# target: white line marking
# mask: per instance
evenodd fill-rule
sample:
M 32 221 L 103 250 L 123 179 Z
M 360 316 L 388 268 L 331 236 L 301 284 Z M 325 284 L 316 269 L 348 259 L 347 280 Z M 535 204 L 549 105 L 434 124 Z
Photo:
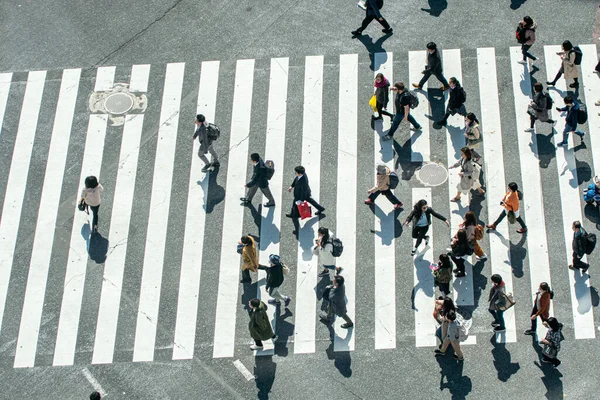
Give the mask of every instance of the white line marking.
M 99 382 L 98 382 L 87 368 L 82 368 L 82 372 L 88 381 L 92 386 L 94 390 L 100 393 L 102 397 L 106 396 L 106 392 L 103 389 Z
M 0 135 L 1 133 L 3 124 L 3 120 L 10 91 L 12 79 L 12 73 L 2 73 L 0 76 Z
M 239 359 L 233 362 L 234 365 L 244 377 L 248 382 L 256 377 L 243 365 Z
M 416 132 L 411 134 L 411 162 L 415 163 L 422 162 L 430 162 L 430 128 L 429 119 L 425 116 L 430 113 L 429 108 L 428 87 L 426 82 L 421 91 L 414 91 L 414 93 L 419 99 L 419 106 L 415 109 L 411 110 L 410 112 L 421 126 L 422 128 L 421 132 Z M 409 82 L 418 82 L 422 77 L 422 73 L 423 67 L 426 63 L 426 51 L 409 51 Z M 407 89 L 410 83 L 406 83 Z
M 141 65 L 133 65 L 130 80 L 129 86 L 129 90 L 133 92 L 147 92 L 148 84 L 148 78 L 150 70 L 150 64 L 143 64 Z

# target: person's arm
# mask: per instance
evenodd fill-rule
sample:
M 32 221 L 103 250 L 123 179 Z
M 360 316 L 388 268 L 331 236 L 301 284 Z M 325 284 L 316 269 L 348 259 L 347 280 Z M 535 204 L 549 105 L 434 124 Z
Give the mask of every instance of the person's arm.
M 257 171 L 261 168 L 253 167 L 253 173 L 251 178 L 250 181 L 247 182 L 246 187 L 250 188 L 251 187 L 255 185 L 256 185 L 258 178 L 257 174 L 258 175 Z
M 407 104 L 403 106 L 404 108 L 404 119 L 402 120 L 406 121 L 408 120 L 408 116 L 410 112 L 410 108 L 408 104 Z
M 415 212 L 414 209 L 413 209 L 406 219 L 404 224 L 407 225 L 411 222 L 414 217 Z

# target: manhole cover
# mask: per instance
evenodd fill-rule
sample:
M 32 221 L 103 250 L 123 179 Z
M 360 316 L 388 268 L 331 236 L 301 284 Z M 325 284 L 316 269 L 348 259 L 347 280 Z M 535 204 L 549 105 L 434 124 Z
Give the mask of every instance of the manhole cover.
M 448 176 L 448 172 L 446 168 L 436 163 L 429 163 L 422 166 L 417 172 L 417 177 L 424 185 L 429 186 L 438 186 L 442 184 L 447 180 Z
M 129 94 L 123 93 L 113 93 L 106 98 L 104 105 L 106 110 L 111 114 L 123 114 L 129 111 L 133 106 L 134 102 L 133 98 Z

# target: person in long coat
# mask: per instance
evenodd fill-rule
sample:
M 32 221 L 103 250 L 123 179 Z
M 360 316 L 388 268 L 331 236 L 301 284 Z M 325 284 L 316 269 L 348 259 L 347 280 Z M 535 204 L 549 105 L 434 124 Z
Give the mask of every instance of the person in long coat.
M 376 105 L 378 115 L 376 118 L 373 114 L 373 120 L 378 120 L 383 119 L 383 114 L 393 119 L 394 115 L 386 110 L 389 100 L 389 96 L 390 84 L 389 82 L 382 73 L 377 73 L 374 84 L 375 87 Z
M 255 240 L 250 236 L 243 236 L 238 243 L 239 246 L 241 246 L 242 266 L 241 265 L 242 273 L 242 278 L 241 283 L 250 283 L 251 281 L 250 271 L 255 272 L 257 271 L 259 265 L 258 260 L 258 254 L 256 248 Z
M 463 193 L 467 193 L 471 190 L 477 190 L 479 194 L 484 194 L 485 192 L 482 188 L 479 178 L 481 171 L 479 165 L 472 160 L 472 151 L 467 147 L 463 147 L 461 150 L 461 159 L 449 167 L 450 169 L 459 167 L 461 168 L 460 177 L 460 181 L 457 187 L 457 195 L 450 201 L 456 202 L 460 201 L 461 195 Z
M 570 41 L 567 40 L 562 43 L 562 52 L 557 53 L 561 58 L 562 61 L 560 70 L 558 72 L 553 81 L 546 82 L 548 86 L 554 86 L 563 73 L 565 80 L 573 79 L 573 83 L 568 86 L 571 88 L 578 88 L 579 86 L 578 78 L 579 74 L 579 65 L 575 64 L 576 51 Z
M 321 314 L 321 319 L 327 322 L 331 322 L 334 314 L 344 319 L 345 323 L 340 326 L 346 329 L 353 326 L 352 320 L 348 317 L 347 312 L 344 279 L 341 275 L 336 275 L 334 278 L 333 284 L 327 287 L 324 298 L 328 301 L 328 305 L 327 312 Z
M 249 314 L 250 318 L 249 325 L 249 333 L 256 343 L 249 347 L 253 350 L 261 350 L 263 346 L 262 340 L 275 339 L 276 337 L 272 329 L 267 312 L 267 307 L 265 303 L 256 298 L 249 301 Z

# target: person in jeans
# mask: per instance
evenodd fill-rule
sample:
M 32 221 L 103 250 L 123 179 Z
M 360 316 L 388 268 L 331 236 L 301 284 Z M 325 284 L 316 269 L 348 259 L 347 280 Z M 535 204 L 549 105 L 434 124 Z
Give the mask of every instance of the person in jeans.
M 565 126 L 563 132 L 563 137 L 562 142 L 557 143 L 557 146 L 562 146 L 567 145 L 567 142 L 569 133 L 573 133 L 579 135 L 582 141 L 585 133 L 577 130 L 578 121 L 579 105 L 573 98 L 573 97 L 569 95 L 564 98 L 565 107 L 561 108 L 556 106 L 556 110 L 560 112 L 567 112 L 565 119 Z
M 444 320 L 447 325 L 447 332 L 445 337 L 440 348 L 434 350 L 435 356 L 441 355 L 445 355 L 447 348 L 451 344 L 453 349 L 455 353 L 453 356 L 453 358 L 459 361 L 463 361 L 464 357 L 460 345 L 459 335 L 460 335 L 459 326 L 457 320 L 456 311 L 451 310 L 446 313 Z
M 493 286 L 490 290 L 489 296 L 488 298 L 489 306 L 488 310 L 494 318 L 494 322 L 491 324 L 494 328 L 494 332 L 504 332 L 506 329 L 504 319 L 504 308 L 506 304 L 506 299 L 505 284 L 502 278 L 499 274 L 495 274 L 490 277 Z
M 198 156 L 205 164 L 201 171 L 206 172 L 212 167 L 219 167 L 220 165 L 217 154 L 213 147 L 213 141 L 209 138 L 208 131 L 208 123 L 204 115 L 198 114 L 195 119 L 195 123 L 197 127 L 192 139 L 194 140 L 198 137 L 200 144 L 198 151 Z M 210 152 L 212 159 L 211 163 L 205 155 Z
M 529 50 L 536 40 L 535 35 L 535 30 L 537 26 L 533 19 L 529 16 L 525 16 L 522 21 L 519 22 L 520 27 L 524 30 L 525 43 L 521 43 L 521 49 L 523 57 L 519 63 L 523 64 L 527 64 L 527 58 L 533 59 L 531 60 L 535 62 L 537 59 L 536 57 L 529 53 Z
M 378 115 L 376 118 L 373 114 L 373 120 L 378 120 L 383 119 L 383 114 L 389 117 L 393 120 L 394 115 L 387 111 L 386 110 L 389 100 L 390 82 L 386 79 L 382 73 L 377 73 L 374 84 L 375 88 L 376 106 Z
M 424 238 L 427 247 L 429 240 L 427 233 L 431 224 L 431 216 L 433 216 L 440 220 L 445 222 L 448 227 L 450 227 L 448 220 L 443 216 L 430 207 L 425 199 L 420 199 L 413 207 L 413 209 L 407 218 L 404 224 L 406 227 L 412 221 L 412 238 L 417 240 L 416 241 L 410 255 L 415 255 L 419 246 Z
M 272 329 L 271 323 L 267 314 L 267 307 L 265 303 L 256 298 L 250 300 L 248 304 L 249 308 L 249 314 L 250 318 L 249 325 L 249 332 L 255 343 L 249 347 L 253 350 L 263 350 L 263 345 L 262 340 L 276 339 L 276 336 Z
M 466 108 L 464 104 L 466 101 L 466 93 L 460 83 L 455 77 L 451 77 L 449 81 L 449 86 L 450 90 L 448 103 L 445 115 L 441 120 L 436 123 L 441 126 L 447 126 L 447 121 L 450 115 L 458 114 L 464 117 L 467 115 Z
M 573 234 L 572 247 L 573 252 L 572 255 L 573 260 L 571 265 L 568 265 L 569 269 L 581 268 L 582 273 L 586 273 L 590 265 L 582 261 L 583 256 L 586 254 L 587 240 L 587 233 L 582 226 L 580 221 L 574 221 L 572 225 Z
M 557 319 L 551 316 L 544 324 L 548 329 L 547 333 L 544 339 L 540 340 L 540 344 L 549 346 L 553 351 L 553 357 L 542 354 L 542 362 L 551 363 L 554 367 L 558 367 L 562 362 L 557 358 L 557 354 L 559 353 L 561 346 L 560 344 L 564 337 L 561 331 L 564 324 L 559 323 Z
M 537 318 L 540 317 L 542 322 L 546 322 L 549 317 L 549 312 L 551 300 L 553 297 L 553 293 L 549 286 L 547 282 L 541 282 L 534 301 L 530 319 L 531 321 L 531 328 L 524 332 L 525 335 L 535 335 L 537 327 Z
M 465 269 L 465 262 L 464 257 L 473 253 L 473 250 L 467 238 L 466 230 L 462 229 L 459 229 L 453 238 L 451 244 L 451 260 L 455 263 L 456 267 L 453 271 L 457 278 L 466 276 Z
M 264 196 L 269 200 L 263 205 L 266 207 L 271 207 L 275 206 L 275 201 L 269 187 L 269 182 L 266 175 L 267 168 L 258 153 L 253 153 L 249 156 L 253 165 L 253 174 L 249 182 L 245 183 L 245 187 L 249 189 L 245 197 L 240 198 L 243 204 L 247 204 L 251 202 L 259 187 Z
M 429 42 L 426 47 L 427 47 L 427 64 L 422 72 L 423 76 L 418 84 L 414 83 L 412 85 L 417 89 L 421 90 L 426 81 L 433 75 L 442 83 L 441 91 L 449 90 L 449 83 L 443 75 L 443 71 L 442 62 L 439 50 L 434 42 Z
M 269 304 L 280 304 L 281 301 L 284 301 L 286 309 L 288 307 L 291 300 L 291 296 L 285 296 L 280 293 L 279 288 L 284 281 L 283 265 L 279 255 L 272 254 L 269 256 L 270 266 L 265 266 L 259 265 L 257 269 L 265 270 L 267 275 L 266 279 L 265 288 L 272 299 L 267 300 Z
M 531 102 L 528 107 L 528 113 L 530 117 L 530 128 L 526 129 L 525 128 L 525 132 L 534 132 L 535 122 L 537 119 L 541 122 L 546 122 L 554 125 L 555 121 L 549 117 L 549 111 L 547 108 L 548 94 L 543 91 L 543 84 L 537 81 L 534 85 L 534 89 L 535 93 Z
M 382 140 L 391 140 L 395 132 L 402 121 L 410 121 L 413 130 L 420 130 L 421 126 L 410 113 L 410 99 L 409 94 L 403 82 L 397 82 L 391 90 L 397 92 L 395 98 L 395 103 L 396 113 L 392 121 L 392 124 L 387 134 L 382 137 Z
M 327 287 L 328 291 L 327 296 L 328 305 L 327 312 L 321 314 L 320 318 L 326 322 L 331 324 L 333 315 L 337 316 L 344 319 L 345 323 L 340 326 L 346 330 L 354 325 L 352 321 L 347 314 L 347 311 L 345 293 L 344 278 L 340 275 L 336 275 L 333 280 L 333 284 Z
M 399 210 L 404 204 L 398 199 L 390 188 L 390 177 L 391 171 L 385 164 L 381 164 L 377 166 L 376 185 L 367 191 L 369 197 L 363 202 L 368 205 L 373 205 L 377 197 L 382 194 L 394 205 L 394 209 Z
M 98 231 L 98 223 L 99 219 L 98 215 L 101 202 L 101 196 L 100 196 L 103 191 L 103 186 L 100 184 L 95 176 L 88 176 L 85 180 L 85 188 L 81 191 L 80 202 L 85 202 L 89 207 L 92 211 L 93 215 L 92 222 L 92 232 L 97 233 Z
M 556 53 L 561 57 L 562 63 L 561 67 L 553 81 L 546 82 L 548 86 L 554 86 L 564 72 L 564 80 L 573 79 L 573 83 L 568 86 L 571 88 L 575 88 L 575 89 L 579 87 L 578 79 L 579 73 L 579 65 L 575 65 L 575 56 L 576 56 L 574 48 L 570 41 L 567 40 L 562 43 L 562 52 Z
M 516 221 L 520 224 L 521 228 L 517 229 L 517 233 L 521 233 L 522 234 L 527 232 L 527 227 L 525 223 L 520 215 L 519 210 L 519 195 L 518 186 L 514 181 L 508 184 L 507 192 L 500 203 L 504 208 L 494 223 L 485 225 L 489 230 L 495 230 L 497 226 L 504 218 L 508 212 L 512 211 L 515 215 Z
M 375 18 L 384 28 L 381 32 L 388 34 L 394 32 L 385 18 L 381 14 L 377 3 L 382 0 L 366 0 L 365 3 L 366 7 L 365 11 L 366 15 L 362 22 L 361 27 L 351 32 L 354 38 L 362 35 L 362 33 Z
M 242 269 L 242 278 L 239 283 L 251 283 L 252 280 L 250 275 L 250 271 L 256 272 L 259 266 L 258 255 L 254 238 L 249 235 L 242 237 L 238 243 L 241 247 Z

